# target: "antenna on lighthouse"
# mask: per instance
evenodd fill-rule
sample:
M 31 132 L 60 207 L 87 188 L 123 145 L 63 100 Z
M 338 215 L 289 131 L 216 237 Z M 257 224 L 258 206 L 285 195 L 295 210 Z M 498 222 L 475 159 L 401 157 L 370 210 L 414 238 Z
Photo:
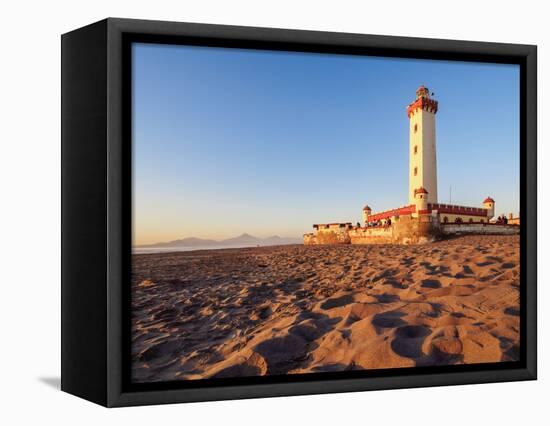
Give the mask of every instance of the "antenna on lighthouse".
M 452 204 L 452 186 L 450 186 L 449 189 L 449 204 Z

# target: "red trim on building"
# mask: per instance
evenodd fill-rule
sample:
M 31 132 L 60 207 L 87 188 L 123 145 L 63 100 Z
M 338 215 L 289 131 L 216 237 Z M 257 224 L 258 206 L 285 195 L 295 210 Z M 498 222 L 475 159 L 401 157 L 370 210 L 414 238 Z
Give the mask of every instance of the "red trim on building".
M 321 227 L 325 227 L 325 229 L 331 226 L 336 226 L 336 225 L 342 228 L 345 227 L 351 227 L 353 223 L 349 222 L 344 222 L 346 223 L 337 223 L 319 224 L 314 224 L 313 227 L 314 229 L 318 229 Z
M 419 214 L 430 214 L 433 210 L 437 210 L 441 214 L 449 214 L 467 216 L 487 217 L 488 213 L 487 209 L 454 205 L 428 203 L 428 209 L 418 211 Z M 395 216 L 408 215 L 416 212 L 416 206 L 413 204 L 408 206 L 403 207 L 369 215 L 367 218 L 368 221 L 374 221 L 386 219 Z
M 521 225 L 513 224 L 508 224 L 489 222 L 484 222 L 480 221 L 478 222 L 468 222 L 456 223 L 454 222 L 442 223 L 442 225 L 447 225 L 449 226 L 454 225 L 452 226 L 462 225 L 466 226 L 467 225 L 477 224 L 481 224 L 485 226 L 497 226 L 513 228 L 518 227 Z
M 434 113 L 437 113 L 438 107 L 438 102 L 432 99 L 426 98 L 421 96 L 408 106 L 407 110 L 407 114 L 409 118 L 416 110 L 421 109 Z
M 444 214 L 450 214 L 461 215 L 474 216 L 487 217 L 488 211 L 482 208 L 471 207 L 452 205 L 441 204 L 435 203 L 428 203 L 428 210 L 438 210 L 439 213 Z
M 374 221 L 386 219 L 395 216 L 408 215 L 416 212 L 416 208 L 415 204 L 399 208 L 378 213 L 368 216 L 368 221 Z

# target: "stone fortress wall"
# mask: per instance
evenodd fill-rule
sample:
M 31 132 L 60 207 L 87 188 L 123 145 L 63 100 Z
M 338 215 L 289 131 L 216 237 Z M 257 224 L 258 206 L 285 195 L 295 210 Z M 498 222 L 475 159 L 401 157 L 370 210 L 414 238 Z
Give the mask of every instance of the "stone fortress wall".
M 482 222 L 442 223 L 436 215 L 421 215 L 417 217 L 403 216 L 396 218 L 389 226 L 363 227 L 353 226 L 349 223 L 333 224 L 331 228 L 321 224 L 315 232 L 304 235 L 304 245 L 329 244 L 419 244 L 431 242 L 448 236 L 473 234 L 492 235 L 512 235 L 519 234 L 520 230 L 519 224 L 501 224 Z

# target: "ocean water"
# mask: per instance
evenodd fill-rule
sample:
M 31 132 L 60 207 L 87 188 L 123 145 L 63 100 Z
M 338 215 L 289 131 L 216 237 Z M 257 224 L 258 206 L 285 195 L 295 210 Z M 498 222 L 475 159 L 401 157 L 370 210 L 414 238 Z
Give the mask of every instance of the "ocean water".
M 150 254 L 157 253 L 180 252 L 190 251 L 207 250 L 233 249 L 235 248 L 249 248 L 262 247 L 273 246 L 271 245 L 256 245 L 245 244 L 241 245 L 214 246 L 196 247 L 188 247 L 184 246 L 176 247 L 132 247 L 132 254 Z

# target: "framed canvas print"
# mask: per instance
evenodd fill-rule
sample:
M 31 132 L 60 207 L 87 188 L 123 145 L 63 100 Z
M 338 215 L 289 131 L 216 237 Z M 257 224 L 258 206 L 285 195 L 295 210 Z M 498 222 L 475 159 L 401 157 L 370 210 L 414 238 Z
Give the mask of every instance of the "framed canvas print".
M 62 36 L 62 390 L 106 406 L 119 406 L 536 379 L 536 46 L 117 19 L 107 19 Z

